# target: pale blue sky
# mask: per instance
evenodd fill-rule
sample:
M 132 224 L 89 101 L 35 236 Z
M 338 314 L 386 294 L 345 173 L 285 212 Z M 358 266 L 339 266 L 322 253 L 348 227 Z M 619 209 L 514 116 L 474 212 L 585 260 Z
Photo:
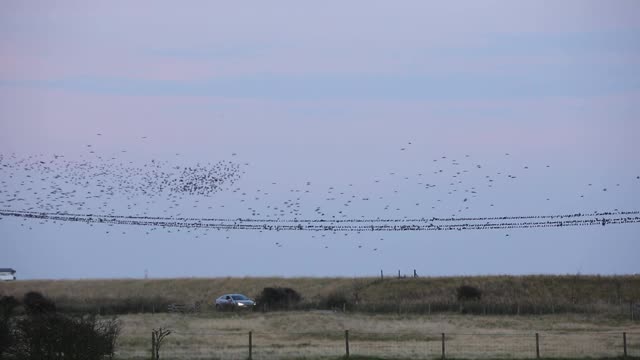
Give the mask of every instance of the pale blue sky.
M 141 203 L 151 202 L 147 213 L 162 215 L 189 214 L 198 217 L 249 217 L 248 206 L 266 214 L 312 182 L 309 193 L 300 196 L 301 212 L 311 219 L 316 207 L 357 217 L 448 216 L 452 213 L 479 216 L 589 212 L 595 210 L 640 210 L 640 141 L 640 4 L 636 1 L 537 1 L 385 2 L 369 1 L 306 3 L 283 1 L 245 5 L 206 1 L 183 2 L 39 2 L 7 1 L 0 9 L 0 154 L 49 159 L 54 154 L 98 164 L 111 157 L 135 169 L 155 160 L 181 166 L 225 160 L 237 162 L 244 172 L 235 192 L 222 192 L 207 198 L 183 197 L 177 209 L 162 198 L 113 198 L 108 206 L 123 214 L 142 213 Z M 146 236 L 144 229 L 106 230 L 81 224 L 52 225 L 6 218 L 0 219 L 0 267 L 14 267 L 21 278 L 141 277 L 147 268 L 152 277 L 213 276 L 375 275 L 381 269 L 426 275 L 556 273 L 639 273 L 640 227 L 634 224 L 597 228 L 521 230 L 452 233 L 376 234 L 259 234 L 246 232 L 194 234 L 158 232 Z M 28 172 L 11 177 L 3 171 L 0 201 L 27 187 L 20 184 Z M 326 200 L 329 186 L 345 199 L 372 198 L 368 203 L 355 201 L 347 208 Z M 481 188 L 467 209 L 461 208 L 462 191 Z M 458 194 L 449 183 L 460 169 L 468 170 Z M 257 189 L 271 193 L 255 201 L 239 194 L 256 194 Z M 0 207 L 33 206 L 33 201 L 0 203 Z M 87 202 L 83 211 L 96 212 L 98 203 Z M 496 178 L 496 187 L 487 188 L 486 175 Z M 496 173 L 517 175 L 517 181 L 507 181 Z M 418 182 L 438 185 L 428 193 Z

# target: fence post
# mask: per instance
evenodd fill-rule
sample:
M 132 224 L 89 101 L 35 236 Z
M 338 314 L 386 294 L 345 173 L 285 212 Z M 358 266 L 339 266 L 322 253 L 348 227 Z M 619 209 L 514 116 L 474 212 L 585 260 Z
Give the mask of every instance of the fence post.
M 442 338 L 441 342 L 442 344 L 442 359 L 445 359 L 445 333 L 440 334 L 442 335 L 441 340 Z
M 251 360 L 252 360 L 252 331 L 249 331 L 249 355 L 248 359 Z
M 535 334 L 536 342 L 536 358 L 539 359 L 540 357 L 539 340 L 539 334 L 537 333 Z
M 346 358 L 349 358 L 350 353 L 349 346 L 349 330 L 345 330 L 345 342 Z
M 623 332 L 623 350 L 624 358 L 627 358 L 627 345 L 626 336 L 626 332 Z

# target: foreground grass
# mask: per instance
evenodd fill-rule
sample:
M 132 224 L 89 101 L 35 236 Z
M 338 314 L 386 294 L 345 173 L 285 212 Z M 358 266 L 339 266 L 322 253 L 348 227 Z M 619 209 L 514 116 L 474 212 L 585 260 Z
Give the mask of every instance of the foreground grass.
M 342 356 L 338 357 L 314 357 L 312 358 L 308 357 L 292 358 L 289 360 L 366 360 L 416 360 L 416 358 L 386 358 L 380 357 L 358 356 L 351 356 L 349 357 Z M 535 360 L 640 360 L 640 357 L 632 356 L 625 357 L 621 356 L 619 357 L 579 357 L 581 358 L 569 357 L 557 358 L 541 357 Z M 503 357 L 501 358 L 483 358 L 483 360 L 508 360 L 523 359 L 521 358 L 515 358 Z M 447 357 L 448 360 L 472 360 L 477 358 L 455 358 Z M 148 357 L 141 357 L 139 358 L 132 358 L 126 360 L 148 360 Z M 163 360 L 180 360 L 182 359 L 168 358 L 163 358 Z M 439 359 L 437 356 L 432 359 Z
M 391 360 L 390 358 L 373 357 L 363 356 L 351 356 L 347 359 L 356 360 Z M 593 360 L 596 359 L 592 357 L 576 358 L 555 358 L 541 357 L 537 360 Z M 599 360 L 633 360 L 640 359 L 640 357 L 612 357 L 596 358 Z M 345 360 L 347 357 L 341 357 L 337 358 L 326 358 L 322 360 Z M 510 358 L 486 358 L 483 360 L 510 360 Z M 454 360 L 471 360 L 471 358 L 454 358 L 448 357 L 445 359 Z M 393 358 L 392 360 L 416 360 L 407 358 L 408 359 Z M 316 360 L 314 359 L 304 358 L 294 359 L 297 360 Z M 319 360 L 323 358 L 318 358 Z
M 541 356 L 580 358 L 613 358 L 622 354 L 622 332 L 627 332 L 629 355 L 640 356 L 640 324 L 625 320 L 614 320 L 599 316 L 570 315 L 513 317 L 448 315 L 414 316 L 351 314 L 312 311 L 306 312 L 197 314 L 193 315 L 165 314 L 142 314 L 121 316 L 122 331 L 118 347 L 118 358 L 125 359 L 143 358 L 148 355 L 151 328 L 165 327 L 173 330 L 163 349 L 163 359 L 244 359 L 248 357 L 248 332 L 252 331 L 253 359 L 339 359 L 345 354 L 345 329 L 349 331 L 352 358 L 366 359 L 403 359 L 438 358 L 441 354 L 441 333 L 446 333 L 447 358 L 535 358 L 535 332 L 541 333 Z
M 339 357 L 322 357 L 308 358 L 310 357 L 293 358 L 290 360 L 348 360 L 346 359 L 355 360 L 416 360 L 416 358 L 386 358 L 380 357 L 358 356 L 350 356 L 348 357 L 343 356 Z M 535 360 L 640 360 L 640 357 L 632 356 L 625 357 L 621 356 L 619 357 L 589 357 L 573 358 L 569 357 L 557 358 L 541 357 Z M 483 360 L 503 360 L 522 359 L 520 358 L 507 358 L 483 358 Z M 447 357 L 448 360 L 472 360 L 476 358 L 455 358 Z M 148 356 L 143 358 L 127 359 L 130 360 L 148 360 Z M 181 360 L 179 359 L 175 359 L 163 358 L 163 360 Z M 438 359 L 436 356 L 434 359 Z

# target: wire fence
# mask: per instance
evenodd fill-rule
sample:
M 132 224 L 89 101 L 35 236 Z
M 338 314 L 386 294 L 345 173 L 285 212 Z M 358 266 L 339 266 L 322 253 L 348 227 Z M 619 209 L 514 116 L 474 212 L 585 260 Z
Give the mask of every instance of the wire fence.
M 345 312 L 379 314 L 420 314 L 425 315 L 454 313 L 480 315 L 534 315 L 577 314 L 604 314 L 614 317 L 640 321 L 640 304 L 637 300 L 626 302 L 598 302 L 584 303 L 528 301 L 512 302 L 490 300 L 470 301 L 406 301 L 366 302 L 356 303 L 350 302 L 330 304 L 328 298 L 317 300 L 308 300 L 278 308 L 271 308 L 265 303 L 261 304 L 253 310 L 257 312 L 327 310 L 338 312 Z M 76 299 L 64 298 L 56 299 L 57 309 L 62 312 L 83 314 L 90 313 L 102 316 L 141 313 L 199 313 L 216 311 L 212 304 L 202 301 L 179 303 L 158 297 L 145 298 L 132 296 L 128 298 L 118 299 L 97 298 L 93 299 Z
M 160 350 L 159 359 L 227 359 L 231 360 L 292 359 L 333 359 L 355 357 L 372 357 L 378 359 L 479 359 L 516 358 L 525 359 L 548 358 L 593 358 L 640 357 L 640 332 L 551 332 L 527 333 L 411 333 L 353 332 L 347 330 L 343 332 L 292 333 L 276 332 L 218 332 L 212 333 L 190 332 L 172 332 Z M 121 347 L 118 353 L 118 358 L 150 358 L 151 344 L 147 350 Z

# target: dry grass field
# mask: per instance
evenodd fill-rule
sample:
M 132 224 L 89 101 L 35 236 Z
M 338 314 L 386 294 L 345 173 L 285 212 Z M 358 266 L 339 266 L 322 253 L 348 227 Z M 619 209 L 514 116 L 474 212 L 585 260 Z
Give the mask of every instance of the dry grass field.
M 535 332 L 540 333 L 540 350 L 543 357 L 570 358 L 593 357 L 615 357 L 623 354 L 622 333 L 627 331 L 628 355 L 640 356 L 640 323 L 597 316 L 571 315 L 525 316 L 468 316 L 458 314 L 425 316 L 405 315 L 378 315 L 317 311 L 300 312 L 247 313 L 163 314 L 142 314 L 121 316 L 122 332 L 118 349 L 118 359 L 143 359 L 149 355 L 151 329 L 163 327 L 174 331 L 168 337 L 161 353 L 163 359 L 246 359 L 248 355 L 248 332 L 252 331 L 253 359 L 309 358 L 339 358 L 345 355 L 345 330 L 349 330 L 350 354 L 385 359 L 414 359 L 437 358 L 441 357 L 441 332 L 446 334 L 447 356 L 453 358 L 535 358 Z
M 200 302 L 208 304 L 222 293 L 243 293 L 252 297 L 257 296 L 264 287 L 291 287 L 303 296 L 303 302 L 310 308 L 330 294 L 339 293 L 354 303 L 379 305 L 452 303 L 456 301 L 456 288 L 462 285 L 471 285 L 482 290 L 482 301 L 488 304 L 575 305 L 625 305 L 632 301 L 640 302 L 640 275 L 624 276 L 540 275 L 536 276 L 488 276 L 458 277 L 386 278 L 382 281 L 378 278 L 197 278 L 163 279 L 63 280 L 32 280 L 0 283 L 0 294 L 20 297 L 28 291 L 38 291 L 60 303 L 96 303 L 138 300 L 145 301 L 191 303 Z

